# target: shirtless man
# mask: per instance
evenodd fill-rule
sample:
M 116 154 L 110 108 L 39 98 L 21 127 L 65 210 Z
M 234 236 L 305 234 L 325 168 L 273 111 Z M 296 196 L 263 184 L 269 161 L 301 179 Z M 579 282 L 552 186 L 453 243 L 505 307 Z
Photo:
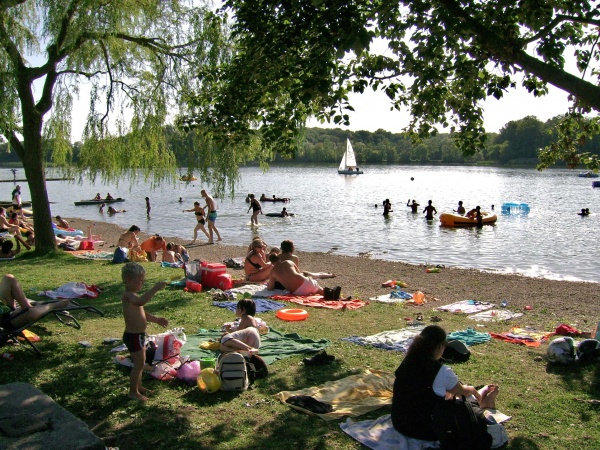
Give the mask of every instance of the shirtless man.
M 418 208 L 420 205 L 413 199 L 411 204 L 410 199 L 409 199 L 407 203 L 407 206 L 411 208 L 412 213 L 416 213 L 418 212 Z
M 426 220 L 433 220 L 433 214 L 437 214 L 437 211 L 434 206 L 433 208 L 432 201 L 433 200 L 429 200 L 428 203 L 428 204 L 423 211 L 423 213 L 426 213 Z
M 284 261 L 289 260 L 294 262 L 299 271 L 299 259 L 297 255 L 293 254 L 295 250 L 294 243 L 290 240 L 285 240 L 281 242 L 281 253 L 279 256 L 279 261 Z M 314 273 L 305 271 L 301 273 L 305 276 L 316 279 L 335 278 L 335 274 L 322 272 Z
M 267 288 L 269 290 L 274 290 L 278 281 L 286 290 L 290 291 L 292 295 L 304 296 L 315 295 L 323 295 L 323 290 L 314 279 L 302 275 L 293 261 L 289 260 L 279 261 L 279 254 L 271 253 L 269 257 L 273 267 L 270 273 L 269 282 Z
M 203 189 L 201 192 L 201 196 L 205 199 L 207 208 L 209 212 L 207 219 L 208 221 L 209 239 L 208 244 L 214 244 L 213 234 L 216 233 L 217 237 L 217 241 L 223 241 L 215 225 L 217 214 L 216 205 L 213 198 Z
M 69 228 L 69 223 L 65 220 L 59 215 L 56 216 L 57 225 L 60 227 L 65 228 Z
M 454 211 L 461 215 L 464 215 L 466 210 L 465 209 L 461 200 L 460 202 L 459 200 L 457 209 Z

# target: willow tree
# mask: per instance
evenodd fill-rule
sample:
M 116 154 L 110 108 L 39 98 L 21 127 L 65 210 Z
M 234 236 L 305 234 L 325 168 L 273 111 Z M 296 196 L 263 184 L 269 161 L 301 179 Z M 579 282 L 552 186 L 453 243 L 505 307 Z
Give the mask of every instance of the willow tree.
M 1 0 L 0 8 L 0 131 L 21 159 L 32 196 L 36 236 L 36 252 L 45 253 L 56 249 L 45 179 L 44 143 L 50 143 L 52 164 L 67 167 L 71 159 L 71 120 L 73 115 L 87 117 L 80 157 L 82 170 L 92 178 L 100 175 L 106 180 L 119 179 L 128 169 L 146 169 L 136 171 L 160 180 L 174 173 L 175 159 L 166 147 L 162 127 L 179 109 L 187 92 L 198 89 L 196 73 L 203 67 L 214 66 L 229 53 L 224 24 L 210 10 L 211 5 L 199 1 L 127 0 Z M 83 82 L 90 90 L 89 109 L 73 111 L 73 105 Z
M 500 98 L 519 82 L 534 96 L 545 95 L 549 83 L 572 95 L 573 106 L 562 129 L 567 133 L 562 142 L 544 158 L 548 164 L 560 156 L 572 164 L 582 161 L 597 166 L 595 158 L 581 158 L 573 154 L 574 146 L 599 129 L 597 114 L 587 119 L 583 113 L 600 110 L 598 29 L 600 25 L 600 12 L 595 2 L 540 0 L 291 0 L 225 0 L 223 11 L 232 15 L 237 51 L 236 57 L 217 72 L 203 73 L 205 89 L 195 100 L 196 114 L 189 123 L 213 126 L 225 133 L 230 129 L 252 134 L 258 127 L 265 142 L 289 154 L 295 153 L 295 137 L 309 116 L 314 115 L 322 120 L 347 125 L 352 107 L 348 102 L 349 92 L 363 93 L 366 89 L 383 90 L 390 99 L 392 109 L 411 111 L 412 119 L 406 130 L 417 139 L 436 133 L 440 126 L 452 131 L 462 152 L 469 156 L 485 146 L 482 101 L 490 96 Z M 377 53 L 370 51 L 376 39 L 388 44 L 386 51 Z M 569 52 L 575 57 L 576 67 L 572 74 L 564 63 Z

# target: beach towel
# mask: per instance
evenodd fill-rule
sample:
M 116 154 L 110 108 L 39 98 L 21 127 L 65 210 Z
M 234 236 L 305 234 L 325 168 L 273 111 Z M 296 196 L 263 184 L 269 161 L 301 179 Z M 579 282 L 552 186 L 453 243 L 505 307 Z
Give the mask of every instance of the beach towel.
M 406 352 L 407 351 L 415 336 L 417 335 L 423 330 L 424 326 L 417 326 L 399 330 L 385 331 L 374 335 L 361 337 L 359 336 L 353 336 L 346 338 L 341 338 L 341 340 L 361 345 L 374 347 L 392 351 Z
M 346 300 L 324 300 L 322 295 L 305 296 L 281 295 L 276 295 L 271 297 L 271 299 L 291 302 L 305 306 L 338 310 L 353 310 L 361 308 L 369 303 L 358 299 Z
M 69 252 L 69 254 L 76 257 L 81 259 L 102 260 L 108 260 L 112 261 L 115 252 L 111 252 L 100 250 L 78 250 L 76 251 Z
M 471 346 L 487 342 L 491 340 L 491 335 L 486 332 L 478 332 L 471 328 L 467 328 L 466 330 L 456 331 L 448 334 L 447 339 L 448 341 L 453 340 L 458 340 L 462 342 L 467 346 Z
M 493 338 L 517 344 L 525 345 L 529 347 L 539 347 L 542 343 L 547 341 L 549 337 L 553 336 L 555 332 L 544 332 L 516 327 L 513 327 L 509 332 L 499 333 L 489 333 Z
M 234 298 L 236 298 L 247 293 L 252 294 L 252 297 L 267 298 L 278 295 L 285 295 L 289 294 L 289 291 L 283 290 L 267 290 L 265 282 L 259 284 L 247 284 L 227 290 L 226 292 L 234 294 Z
M 37 296 L 46 296 L 55 299 L 64 299 L 87 298 L 96 298 L 99 296 L 101 289 L 95 285 L 87 285 L 82 282 L 70 282 L 61 286 L 54 291 L 50 290 L 39 292 Z
M 393 393 L 394 373 L 380 371 L 373 369 L 366 369 L 363 373 L 347 377 L 339 380 L 327 382 L 323 385 L 294 391 L 282 391 L 275 395 L 280 401 L 295 409 L 320 418 L 327 421 L 338 419 L 344 416 L 355 417 L 377 409 L 385 405 L 391 404 Z M 309 396 L 333 407 L 333 411 L 319 414 L 285 401 L 292 396 Z
M 259 313 L 271 311 L 275 311 L 286 307 L 284 303 L 266 299 L 258 298 L 253 301 L 256 306 L 256 313 Z M 238 302 L 234 301 L 224 301 L 220 302 L 212 302 L 213 306 L 225 308 L 233 312 L 236 312 Z
M 183 268 L 184 263 L 180 261 L 174 263 L 162 261 L 161 263 L 161 267 L 166 268 Z
M 391 292 L 391 293 L 374 297 L 369 298 L 369 300 L 387 303 L 399 303 L 413 298 L 412 294 L 407 293 L 401 290 L 395 290 Z
M 441 311 L 470 314 L 490 309 L 495 305 L 492 303 L 473 300 L 465 300 L 454 303 L 436 308 Z
M 267 364 L 271 364 L 276 361 L 294 355 L 315 353 L 326 348 L 331 342 L 326 339 L 314 340 L 302 337 L 295 333 L 284 334 L 271 328 L 268 333 L 261 336 L 261 346 L 259 350 L 259 355 L 264 359 Z M 181 355 L 189 355 L 191 360 L 199 360 L 203 358 L 216 357 L 220 352 L 200 348 L 200 344 L 209 340 L 220 341 L 222 335 L 220 330 L 200 330 L 196 335 L 187 335 L 187 341 L 181 349 Z
M 469 319 L 479 321 L 494 322 L 507 321 L 511 319 L 523 316 L 523 313 L 516 313 L 506 309 L 494 309 L 490 310 L 484 311 L 468 316 Z
M 340 423 L 340 428 L 347 434 L 368 448 L 375 450 L 421 450 L 435 448 L 440 448 L 438 441 L 426 441 L 407 437 L 396 430 L 393 426 L 391 415 L 388 414 L 373 420 L 355 421 L 348 419 L 344 423 Z M 501 446 L 506 442 L 504 438 L 509 439 L 504 430 L 504 436 L 498 436 L 498 428 L 505 429 L 500 424 L 511 418 L 495 410 L 486 410 L 484 413 L 485 417 L 492 416 L 497 423 L 488 425 L 488 432 L 494 439 L 492 449 Z
M 433 448 L 439 448 L 439 441 L 426 441 L 407 437 L 396 430 L 393 426 L 390 413 L 376 419 L 356 422 L 349 418 L 344 422 L 340 424 L 340 428 L 347 434 L 368 448 L 375 450 L 421 450 Z

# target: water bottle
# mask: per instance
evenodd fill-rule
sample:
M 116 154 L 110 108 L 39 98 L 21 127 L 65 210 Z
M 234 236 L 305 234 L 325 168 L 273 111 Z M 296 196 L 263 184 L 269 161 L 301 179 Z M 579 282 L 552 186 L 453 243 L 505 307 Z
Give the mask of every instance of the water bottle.
M 506 308 L 508 304 L 507 300 L 505 299 L 503 300 L 502 301 L 500 305 L 502 308 Z

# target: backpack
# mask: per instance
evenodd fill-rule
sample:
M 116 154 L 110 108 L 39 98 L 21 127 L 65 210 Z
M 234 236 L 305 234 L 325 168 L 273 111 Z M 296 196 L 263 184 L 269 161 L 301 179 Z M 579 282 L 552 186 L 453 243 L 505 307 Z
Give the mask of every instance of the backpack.
M 239 392 L 247 390 L 250 384 L 249 378 L 247 370 L 245 357 L 239 353 L 235 352 L 230 352 L 226 353 L 222 353 L 217 360 L 216 369 L 220 376 L 221 380 L 221 385 L 220 389 L 224 391 L 234 391 Z
M 480 410 L 475 411 L 470 403 L 462 395 L 462 399 L 456 399 L 440 401 L 433 410 L 432 417 L 432 427 L 440 441 L 442 450 L 490 450 L 492 443 L 492 437 L 487 431 L 487 427 L 486 420 Z
M 236 352 L 221 354 L 216 364 L 221 380 L 221 390 L 230 391 L 243 391 L 249 388 L 253 384 L 255 380 L 268 376 L 268 368 L 264 360 L 259 355 L 244 356 Z

